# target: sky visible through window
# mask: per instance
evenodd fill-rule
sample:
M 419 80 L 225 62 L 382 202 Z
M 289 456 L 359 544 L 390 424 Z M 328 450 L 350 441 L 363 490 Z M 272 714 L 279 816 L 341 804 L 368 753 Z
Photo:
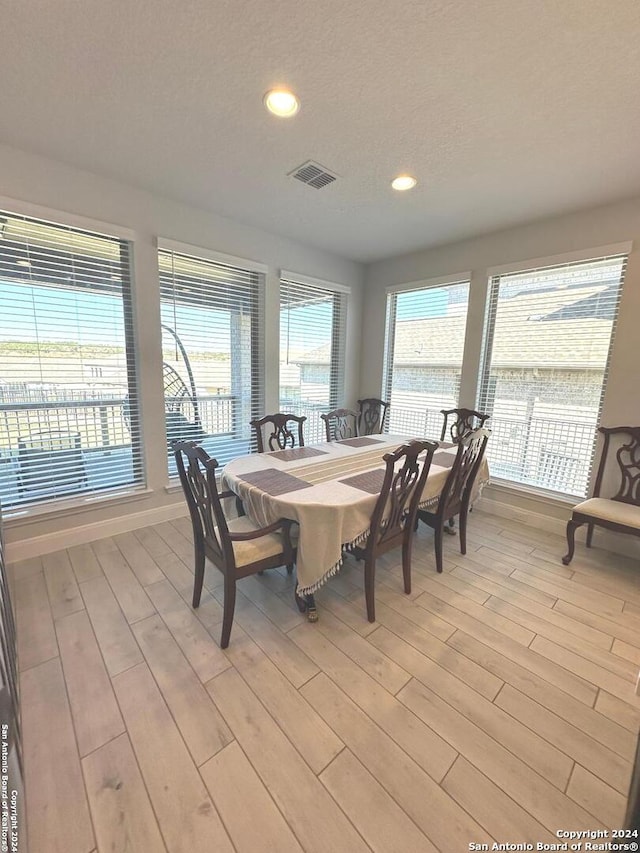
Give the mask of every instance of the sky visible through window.
M 431 288 L 418 291 L 412 291 L 398 294 L 396 312 L 396 320 L 415 320 L 446 315 L 449 304 L 450 289 L 446 288 Z
M 123 340 L 123 318 L 121 297 L 86 291 L 3 281 L 0 285 L 0 300 L 2 319 L 0 323 L 0 340 L 27 342 L 70 342 L 89 345 L 118 346 Z M 203 309 L 186 306 L 174 306 L 162 305 L 162 322 L 178 329 L 183 344 L 188 351 L 230 353 L 229 312 L 206 309 L 208 323 L 202 324 Z M 304 333 L 295 333 L 293 327 L 289 345 L 290 354 L 297 354 L 318 348 L 330 340 L 332 301 L 291 309 L 297 320 L 291 324 L 296 329 L 304 328 Z M 286 348 L 288 319 L 286 311 L 281 315 L 281 340 Z M 217 335 L 211 336 L 205 327 L 217 329 Z
M 299 307 L 281 310 L 280 319 L 280 360 L 284 363 L 294 361 L 299 357 L 321 347 L 331 343 L 333 316 L 333 297 Z
M 34 284 L 4 282 L 0 282 L 0 303 L 2 307 L 0 327 L 0 340 L 27 342 L 68 342 L 90 345 L 117 346 L 122 343 L 124 322 L 121 296 L 104 294 L 92 291 L 56 288 Z M 178 306 L 174 316 L 173 307 L 162 305 L 163 322 L 173 326 L 176 319 L 184 347 L 200 351 L 230 353 L 230 334 L 212 336 L 206 333 L 202 325 L 202 309 Z M 219 329 L 230 321 L 228 312 L 208 310 L 207 314 L 212 327 Z
M 2 306 L 0 328 L 0 340 L 11 341 L 73 342 L 88 344 L 117 345 L 123 340 L 122 297 L 75 290 L 65 290 L 43 286 L 0 282 L 0 302 Z

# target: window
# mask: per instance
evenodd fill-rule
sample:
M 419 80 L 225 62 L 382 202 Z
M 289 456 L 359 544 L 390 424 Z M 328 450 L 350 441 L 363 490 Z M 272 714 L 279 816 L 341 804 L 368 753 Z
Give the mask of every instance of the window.
M 347 295 L 344 291 L 283 279 L 280 286 L 280 411 L 307 416 L 304 430 L 306 443 L 325 441 L 325 429 L 319 415 L 343 404 L 344 362 L 344 345 Z
M 0 441 L 0 497 L 5 508 L 12 508 L 143 483 L 138 423 L 130 284 L 130 244 L 124 240 L 7 212 L 0 212 Z
M 458 402 L 464 347 L 469 288 L 469 282 L 457 282 L 412 290 L 389 293 L 387 299 L 387 321 L 383 397 L 391 403 L 387 425 L 388 431 L 439 439 L 443 420 L 440 410 L 456 407 Z
M 626 257 L 614 256 L 498 275 L 492 278 L 485 336 L 485 352 L 478 404 L 480 409 L 491 413 L 492 437 L 487 447 L 493 475 L 519 483 L 583 498 L 587 492 L 607 372 L 608 357 L 617 315 Z
M 176 475 L 175 463 L 169 444 L 174 440 L 196 440 L 222 465 L 232 458 L 250 452 L 251 433 L 250 420 L 263 414 L 263 383 L 262 366 L 264 359 L 261 326 L 264 274 L 253 269 L 247 269 L 162 247 L 159 257 L 165 412 L 170 474 Z

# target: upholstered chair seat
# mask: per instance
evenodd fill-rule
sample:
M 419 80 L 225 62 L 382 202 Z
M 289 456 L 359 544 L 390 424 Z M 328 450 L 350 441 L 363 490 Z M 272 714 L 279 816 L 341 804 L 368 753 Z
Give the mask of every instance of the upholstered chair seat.
M 568 550 L 561 560 L 567 566 L 574 556 L 576 530 L 586 523 L 587 527 L 586 544 L 588 548 L 592 545 L 594 530 L 596 526 L 618 533 L 640 536 L 640 426 L 623 426 L 619 427 L 599 427 L 598 431 L 604 438 L 592 497 L 576 505 L 567 524 L 566 530 Z M 610 476 L 607 483 L 617 474 L 618 486 L 617 492 L 610 498 L 601 497 L 600 493 L 605 483 L 605 469 Z
M 626 503 L 616 500 L 604 498 L 590 498 L 575 506 L 574 513 L 590 516 L 597 519 L 640 529 L 640 506 Z
M 262 559 L 281 554 L 283 550 L 283 543 L 282 536 L 278 533 L 265 534 L 256 540 L 232 541 L 236 567 L 244 566 Z M 253 524 L 247 516 L 227 519 L 227 527 L 230 534 L 254 533 L 260 529 L 257 525 Z M 220 532 L 216 526 L 215 531 L 216 537 L 220 538 Z

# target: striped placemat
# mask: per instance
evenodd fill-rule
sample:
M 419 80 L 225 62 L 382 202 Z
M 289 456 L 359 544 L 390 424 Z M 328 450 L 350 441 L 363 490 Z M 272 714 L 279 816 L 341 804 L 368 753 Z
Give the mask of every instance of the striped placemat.
M 454 462 L 456 458 L 456 454 L 440 451 L 442 452 L 436 452 L 433 457 L 432 464 L 439 465 L 437 466 L 448 468 L 452 467 Z
M 340 480 L 339 482 L 372 494 L 379 494 L 382 487 L 386 471 L 385 469 L 376 469 L 362 473 L 351 477 Z
M 296 448 L 268 453 L 270 457 L 283 461 L 293 461 L 297 459 L 308 458 L 323 455 L 327 455 L 327 451 L 317 449 L 309 447 L 299 447 L 301 448 Z
M 367 437 L 357 437 L 348 439 L 340 440 L 335 443 L 339 444 L 354 447 L 361 447 L 373 444 L 378 444 L 383 440 Z
M 241 475 L 239 479 L 259 488 L 264 492 L 272 496 L 276 496 L 287 493 L 310 487 L 310 484 L 292 475 L 274 468 L 269 468 Z

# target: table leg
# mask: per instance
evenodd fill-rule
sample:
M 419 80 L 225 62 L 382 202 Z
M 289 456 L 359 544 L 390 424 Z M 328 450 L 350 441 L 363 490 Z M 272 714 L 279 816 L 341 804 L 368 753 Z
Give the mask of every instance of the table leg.
M 302 596 L 298 595 L 296 590 L 295 595 L 296 604 L 301 613 L 306 613 L 309 622 L 314 622 L 318 621 L 318 614 L 315 602 L 314 594 L 306 594 Z

